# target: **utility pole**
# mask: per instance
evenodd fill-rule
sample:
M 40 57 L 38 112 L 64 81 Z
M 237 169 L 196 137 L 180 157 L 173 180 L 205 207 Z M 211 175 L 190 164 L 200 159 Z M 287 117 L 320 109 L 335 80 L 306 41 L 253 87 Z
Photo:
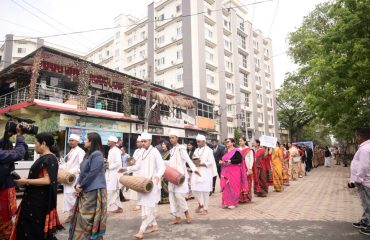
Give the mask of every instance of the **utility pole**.
M 146 102 L 145 106 L 144 121 L 144 131 L 148 132 L 149 123 L 151 108 L 150 110 L 151 94 L 151 77 L 150 79 L 151 69 L 153 67 L 149 66 L 148 69 L 148 79 L 146 83 L 145 90 L 146 88 Z

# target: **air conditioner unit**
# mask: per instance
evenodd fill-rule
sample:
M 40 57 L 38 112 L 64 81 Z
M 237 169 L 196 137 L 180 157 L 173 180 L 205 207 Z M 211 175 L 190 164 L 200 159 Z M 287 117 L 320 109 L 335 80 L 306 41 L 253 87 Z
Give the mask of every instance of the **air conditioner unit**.
M 172 60 L 171 63 L 173 65 L 177 64 L 176 63 L 176 61 Z

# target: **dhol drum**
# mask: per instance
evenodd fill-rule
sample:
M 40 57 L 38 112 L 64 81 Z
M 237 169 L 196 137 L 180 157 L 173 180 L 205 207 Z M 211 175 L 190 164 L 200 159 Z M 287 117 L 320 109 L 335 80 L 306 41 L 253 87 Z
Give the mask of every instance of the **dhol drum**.
M 165 167 L 166 167 L 163 177 L 168 181 L 176 185 L 180 185 L 184 183 L 185 179 L 185 176 L 182 174 L 176 169 L 166 165 Z
M 63 184 L 70 185 L 74 183 L 76 179 L 76 175 L 68 172 L 67 170 L 59 168 L 58 172 L 57 181 L 58 183 Z
M 148 193 L 152 191 L 153 187 L 153 182 L 149 179 L 139 176 L 134 176 L 124 175 L 120 177 L 119 182 L 124 186 L 133 190 L 137 192 L 146 193 Z

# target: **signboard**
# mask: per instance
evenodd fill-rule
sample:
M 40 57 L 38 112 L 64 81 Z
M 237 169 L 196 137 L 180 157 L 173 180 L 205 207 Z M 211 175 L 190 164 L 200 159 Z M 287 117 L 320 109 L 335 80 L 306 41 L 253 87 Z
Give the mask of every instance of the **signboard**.
M 148 133 L 150 133 L 156 135 L 163 135 L 164 133 L 164 129 L 161 127 L 148 126 Z
M 104 119 L 94 118 L 82 116 L 77 116 L 64 114 L 60 114 L 60 118 L 59 125 L 63 127 L 79 127 L 84 128 L 93 129 L 96 131 L 100 130 L 105 131 L 109 131 L 130 133 L 130 123 L 110 120 Z
M 144 130 L 144 128 L 143 124 L 135 123 L 131 123 L 131 133 L 141 134 Z
M 270 147 L 276 147 L 277 142 L 277 138 L 275 137 L 263 135 L 258 139 L 260 140 L 260 144 L 261 146 Z
M 185 137 L 185 130 L 183 129 L 174 129 L 178 132 L 179 136 L 177 137 Z M 164 127 L 164 133 L 163 135 L 165 136 L 169 136 L 170 131 L 174 128 Z
M 189 124 L 194 125 L 196 124 L 196 122 L 195 118 L 191 117 L 187 114 L 185 113 L 181 113 L 183 120 Z
M 196 123 L 197 126 L 202 129 L 213 130 L 215 129 L 215 120 L 199 116 L 197 116 Z
M 161 121 L 162 125 L 165 125 L 175 127 L 184 128 L 184 120 L 175 118 L 173 117 L 161 116 Z
M 69 130 L 69 134 L 68 138 L 71 134 L 76 134 L 80 136 L 81 138 L 81 143 L 84 144 L 87 137 L 87 134 L 91 132 L 96 132 L 96 130 L 92 129 L 73 128 L 70 128 Z M 102 143 L 103 145 L 107 145 L 108 139 L 111 136 L 115 136 L 121 138 L 122 138 L 123 134 L 118 132 L 104 131 L 100 131 L 98 132 L 101 137 Z

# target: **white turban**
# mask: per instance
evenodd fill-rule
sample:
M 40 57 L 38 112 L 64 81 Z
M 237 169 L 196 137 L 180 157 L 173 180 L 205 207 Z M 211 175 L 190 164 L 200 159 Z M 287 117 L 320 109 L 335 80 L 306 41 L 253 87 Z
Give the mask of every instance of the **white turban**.
M 200 134 L 199 133 L 196 137 L 196 140 L 201 141 L 206 141 L 206 137 L 204 135 Z
M 146 132 L 143 132 L 141 135 L 141 139 L 144 140 L 152 140 L 152 135 Z
M 169 133 L 169 136 L 174 136 L 179 137 L 179 132 L 177 130 L 171 129 Z
M 137 139 L 137 142 L 140 142 L 142 138 L 141 138 L 140 134 Z
M 110 136 L 108 139 L 108 141 L 109 141 L 117 143 L 118 142 L 118 138 L 114 136 Z
M 80 140 L 81 140 L 79 135 L 75 134 L 71 134 L 69 138 L 69 140 L 74 140 L 78 142 L 80 142 Z

